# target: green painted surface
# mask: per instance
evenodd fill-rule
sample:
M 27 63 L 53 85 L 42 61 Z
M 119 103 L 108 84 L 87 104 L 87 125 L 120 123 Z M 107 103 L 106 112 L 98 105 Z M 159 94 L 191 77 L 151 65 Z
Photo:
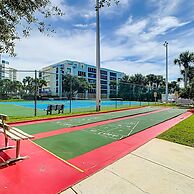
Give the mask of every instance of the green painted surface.
M 30 134 L 35 134 L 43 132 L 46 132 L 63 128 L 67 128 L 92 123 L 106 120 L 123 117 L 125 116 L 129 116 L 152 111 L 160 109 L 157 107 L 146 107 L 144 108 L 138 109 L 134 109 L 116 112 L 100 114 L 98 115 L 87 116 L 80 118 L 72 118 L 56 121 L 50 121 L 42 123 L 33 124 L 29 125 L 19 126 L 18 128 Z
M 75 131 L 77 132 L 67 133 L 63 134 L 46 138 L 35 140 L 35 142 L 45 148 L 59 157 L 63 159 L 69 159 L 87 152 L 112 142 L 115 141 L 111 138 L 103 137 L 99 135 L 91 133 L 89 133 L 86 131 Z
M 94 149 L 110 143 L 131 135 L 143 130 L 147 128 L 160 123 L 177 116 L 185 112 L 187 110 L 175 109 L 170 109 L 172 110 L 167 110 L 160 112 L 136 118 L 132 118 L 125 120 L 103 125 L 85 129 L 86 130 L 76 131 L 72 132 L 54 136 L 35 140 L 36 143 L 58 156 L 64 159 L 70 159 L 90 151 Z

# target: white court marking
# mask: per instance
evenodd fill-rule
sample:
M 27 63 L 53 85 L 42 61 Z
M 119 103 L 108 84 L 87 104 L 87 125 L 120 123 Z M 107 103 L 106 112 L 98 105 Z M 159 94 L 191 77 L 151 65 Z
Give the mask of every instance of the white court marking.
M 101 129 L 96 128 L 92 128 L 88 130 L 85 130 L 85 131 L 95 134 L 105 137 L 111 138 L 116 140 L 121 139 L 130 135 L 135 129 L 138 125 L 140 121 L 139 120 L 135 122 L 133 121 L 129 122 L 126 127 L 126 125 L 124 125 L 120 124 L 120 123 L 114 127 L 111 128 L 107 126 L 105 126 Z M 127 135 L 122 134 L 122 133 L 120 134 L 115 132 L 115 128 L 116 128 L 119 127 L 118 132 L 123 132 L 123 134 L 126 130 L 128 131 Z M 122 127 L 123 129 L 120 128 Z

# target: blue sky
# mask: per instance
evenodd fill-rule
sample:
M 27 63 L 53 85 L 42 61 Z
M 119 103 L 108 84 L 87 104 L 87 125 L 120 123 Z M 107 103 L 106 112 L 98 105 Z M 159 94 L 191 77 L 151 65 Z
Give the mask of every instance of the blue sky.
M 165 48 L 163 44 L 166 39 L 169 43 L 169 74 L 170 80 L 175 80 L 179 76 L 179 68 L 173 64 L 174 58 L 178 57 L 179 53 L 187 50 L 194 51 L 194 0 L 121 0 L 118 6 L 114 5 L 108 8 L 106 7 L 100 10 L 101 24 L 101 66 L 124 72 L 130 75 L 137 73 L 141 73 L 145 75 L 151 73 L 165 75 Z M 37 69 L 66 59 L 80 61 L 95 65 L 95 0 L 52 0 L 53 4 L 58 5 L 66 14 L 62 17 L 52 17 L 47 21 L 55 29 L 56 33 L 49 37 L 43 35 L 34 30 L 29 38 L 23 39 L 18 42 L 16 48 L 17 57 L 13 58 L 4 55 L 10 62 L 12 66 L 18 69 Z

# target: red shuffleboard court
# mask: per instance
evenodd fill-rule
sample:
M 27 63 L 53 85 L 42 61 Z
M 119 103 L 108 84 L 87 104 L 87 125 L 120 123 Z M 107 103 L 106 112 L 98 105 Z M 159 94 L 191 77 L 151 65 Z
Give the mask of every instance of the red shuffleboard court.
M 189 117 L 193 113 L 187 112 L 179 116 L 135 134 L 126 138 L 101 147 L 91 151 L 72 159 L 68 161 L 65 161 L 57 157 L 30 141 L 23 141 L 21 145 L 21 155 L 28 155 L 31 159 L 24 160 L 12 165 L 8 166 L 1 167 L 0 172 L 0 193 L 3 194 L 50 194 L 58 193 L 62 191 L 84 179 L 108 165 L 136 149 L 161 133 L 167 130 L 176 124 L 185 119 Z M 1 161 L 3 157 L 4 158 L 15 155 L 15 150 L 8 150 L 4 152 L 0 152 Z M 3 141 L 3 137 L 1 134 L 0 139 L 1 145 Z

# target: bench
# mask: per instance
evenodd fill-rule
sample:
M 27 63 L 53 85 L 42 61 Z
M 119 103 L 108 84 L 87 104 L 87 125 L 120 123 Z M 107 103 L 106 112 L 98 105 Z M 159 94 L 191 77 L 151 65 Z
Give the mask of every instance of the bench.
M 46 113 L 47 111 L 47 115 L 50 114 L 52 114 L 52 111 L 58 111 L 58 115 L 59 114 L 64 112 L 64 104 L 61 104 L 57 105 L 48 105 L 46 110 L 45 108 Z
M 13 127 L 5 123 L 6 120 L 8 120 L 8 116 L 3 114 L 0 114 L 0 133 L 3 133 L 5 141 L 5 146 L 1 148 L 0 147 L 0 151 L 16 148 L 16 157 L 14 158 L 9 159 L 1 163 L 0 162 L 0 166 L 9 165 L 7 164 L 11 163 L 28 158 L 28 156 L 20 156 L 20 144 L 21 140 L 28 140 L 34 138 L 34 136 L 28 134 L 15 127 Z M 16 141 L 16 147 L 14 146 L 10 146 L 9 143 L 9 139 Z

